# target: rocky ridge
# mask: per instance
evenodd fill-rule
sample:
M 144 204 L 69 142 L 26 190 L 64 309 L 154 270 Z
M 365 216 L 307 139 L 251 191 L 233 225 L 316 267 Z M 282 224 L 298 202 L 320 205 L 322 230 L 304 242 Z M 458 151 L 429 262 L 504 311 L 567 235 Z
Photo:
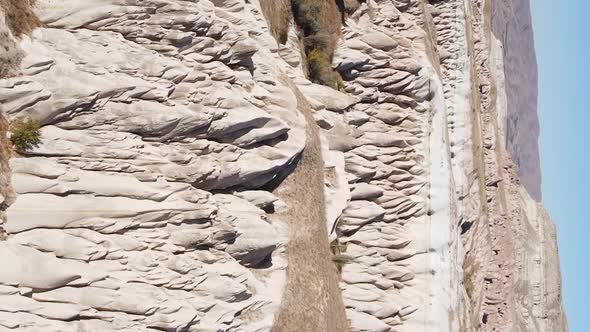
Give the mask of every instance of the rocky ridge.
M 369 1 L 345 18 L 333 65 L 343 79 L 343 92 L 310 83 L 305 77 L 297 29 L 291 25 L 285 46 L 273 39 L 258 1 L 92 0 L 40 0 L 34 10 L 46 26 L 20 38 L 16 52 L 24 52 L 19 75 L 0 80 L 0 103 L 8 119 L 31 117 L 43 123 L 41 144 L 10 159 L 9 175 L 6 152 L 0 160 L 7 237 L 0 248 L 11 268 L 0 273 L 0 328 L 7 330 L 46 331 L 294 331 L 303 326 L 310 331 L 559 331 L 567 329 L 560 298 L 560 280 L 554 228 L 546 213 L 523 188 L 505 145 L 507 104 L 502 45 L 490 28 L 489 1 Z M 338 275 L 328 247 L 346 259 Z M 319 299 L 299 304 L 306 291 Z M 18 44 L 12 35 L 5 43 Z
M 491 7 L 491 27 L 494 35 L 500 42 L 504 67 L 506 99 L 506 110 L 503 116 L 506 136 L 506 147 L 517 167 L 518 173 L 525 188 L 536 201 L 542 201 L 541 184 L 541 174 L 539 148 L 539 139 L 540 131 L 537 110 L 537 83 L 538 79 L 531 11 L 529 1 L 521 0 L 509 0 L 505 1 L 493 1 Z

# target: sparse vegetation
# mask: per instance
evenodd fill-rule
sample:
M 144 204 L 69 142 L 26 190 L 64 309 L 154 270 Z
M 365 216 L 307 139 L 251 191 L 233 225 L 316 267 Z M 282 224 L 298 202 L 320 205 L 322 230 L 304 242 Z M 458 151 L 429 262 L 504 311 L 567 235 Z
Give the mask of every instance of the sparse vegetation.
M 4 114 L 0 112 L 0 156 L 7 155 L 9 155 L 10 149 L 10 144 L 8 139 L 7 138 L 7 134 L 9 130 L 9 124 L 8 122 L 4 116 Z
M 341 274 L 343 266 L 353 261 L 355 259 L 351 257 L 344 254 L 343 254 L 347 249 L 347 244 L 345 243 L 343 244 L 336 240 L 331 243 L 331 249 L 333 256 L 332 255 L 332 260 L 336 265 L 337 269 Z
M 290 230 L 287 248 L 288 252 L 287 283 L 279 311 L 275 316 L 273 331 L 350 331 L 334 262 L 330 261 L 333 255 L 328 244 L 328 234 L 326 226 L 323 161 L 318 127 L 315 123 L 312 109 L 305 97 L 285 74 L 280 74 L 279 79 L 282 84 L 291 88 L 296 97 L 298 109 L 306 120 L 306 147 L 297 166 L 281 184 L 282 189 L 276 191 L 277 195 L 289 208 L 279 212 L 279 217 L 287 222 Z
M 38 121 L 29 118 L 24 120 L 20 119 L 12 122 L 10 128 L 11 133 L 10 138 L 11 141 L 16 150 L 20 151 L 24 151 L 28 150 L 40 142 L 40 125 Z
M 314 82 L 328 86 L 340 91 L 343 87 L 343 82 L 341 77 L 338 72 L 334 71 L 331 66 L 331 61 L 326 54 L 315 49 L 308 55 L 308 62 L 309 78 Z
M 355 259 L 351 257 L 346 255 L 340 254 L 332 256 L 332 260 L 336 265 L 339 272 L 341 272 L 343 267 L 347 264 L 353 261 Z
M 7 25 L 13 34 L 17 37 L 21 36 L 23 34 L 28 34 L 35 28 L 41 26 L 41 22 L 32 10 L 32 6 L 35 4 L 36 0 L 0 0 L 0 5 L 5 15 Z
M 345 251 L 346 251 L 347 247 L 347 245 L 346 243 L 342 244 L 338 243 L 337 239 L 336 241 L 331 242 L 331 248 L 333 253 L 336 255 Z
M 341 34 L 341 27 L 345 14 L 350 14 L 355 11 L 363 0 L 261 0 L 261 8 L 267 20 L 272 34 L 279 43 L 284 44 L 287 40 L 290 22 L 292 16 L 300 31 L 303 47 L 303 52 L 306 63 L 305 67 L 307 76 L 312 82 L 328 86 L 338 90 L 343 89 L 343 82 L 339 73 L 332 69 L 332 62 L 337 41 Z
M 11 196 L 12 192 L 10 185 L 10 178 L 11 174 L 8 161 L 11 153 L 11 144 L 7 137 L 7 134 L 9 126 L 8 122 L 0 110 L 0 185 L 0 195 L 4 196 L 4 200 L 0 204 L 0 211 L 6 210 L 12 198 Z M 6 236 L 5 230 L 0 224 L 0 241 L 4 240 Z
M 260 0 L 262 11 L 267 21 L 273 37 L 281 44 L 285 44 L 287 40 L 289 28 L 291 20 L 291 0 Z
M 16 76 L 20 74 L 20 64 L 24 55 L 12 36 L 19 37 L 23 34 L 28 34 L 36 27 L 42 24 L 31 9 L 31 7 L 34 3 L 34 0 L 0 0 L 0 15 L 4 19 L 8 29 L 4 28 L 0 31 L 0 67 L 0 78 Z
M 342 80 L 339 74 L 332 69 L 332 61 L 337 41 L 341 33 L 341 21 L 340 12 L 334 0 L 292 0 L 292 10 L 294 19 L 303 36 L 303 42 L 304 52 L 307 57 L 307 73 L 310 80 L 316 83 L 329 86 L 335 89 L 342 89 Z
M 463 270 L 464 268 L 464 283 L 467 294 L 470 299 L 473 299 L 475 288 L 475 281 L 476 283 L 475 276 L 476 272 L 480 269 L 480 263 L 473 263 L 473 259 L 467 259 L 464 263 Z

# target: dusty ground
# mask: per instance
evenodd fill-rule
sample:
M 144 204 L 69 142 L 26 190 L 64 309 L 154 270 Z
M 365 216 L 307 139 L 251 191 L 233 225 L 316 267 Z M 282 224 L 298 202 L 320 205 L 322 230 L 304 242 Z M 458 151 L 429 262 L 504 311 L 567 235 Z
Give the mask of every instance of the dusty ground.
M 279 216 L 289 224 L 289 231 L 287 284 L 280 309 L 275 319 L 273 332 L 291 332 L 295 331 L 316 332 L 341 332 L 349 330 L 339 284 L 339 279 L 336 267 L 332 260 L 332 254 L 329 246 L 325 215 L 323 163 L 317 125 L 312 117 L 310 107 L 301 94 L 295 89 L 298 99 L 299 108 L 304 114 L 308 124 L 306 148 L 296 170 L 285 180 L 276 193 L 290 208 Z

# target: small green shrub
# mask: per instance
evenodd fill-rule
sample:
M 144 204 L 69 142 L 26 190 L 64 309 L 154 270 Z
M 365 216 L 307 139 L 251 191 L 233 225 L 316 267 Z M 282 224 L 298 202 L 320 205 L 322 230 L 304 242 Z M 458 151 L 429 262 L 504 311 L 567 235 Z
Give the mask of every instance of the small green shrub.
M 301 32 L 304 50 L 307 62 L 307 76 L 312 82 L 328 86 L 332 88 L 340 90 L 343 86 L 342 79 L 339 74 L 332 69 L 332 61 L 337 41 L 341 34 L 341 25 L 340 12 L 336 3 L 334 0 L 292 0 L 291 3 L 293 17 Z
M 308 56 L 308 75 L 311 81 L 339 90 L 343 88 L 343 84 L 342 79 L 338 73 L 332 69 L 330 56 L 320 49 L 313 49 Z
M 31 148 L 36 145 L 40 142 L 40 125 L 38 121 L 29 118 L 25 120 L 21 119 L 13 121 L 11 125 L 11 134 L 10 138 L 12 143 L 16 149 L 21 151 L 25 151 Z

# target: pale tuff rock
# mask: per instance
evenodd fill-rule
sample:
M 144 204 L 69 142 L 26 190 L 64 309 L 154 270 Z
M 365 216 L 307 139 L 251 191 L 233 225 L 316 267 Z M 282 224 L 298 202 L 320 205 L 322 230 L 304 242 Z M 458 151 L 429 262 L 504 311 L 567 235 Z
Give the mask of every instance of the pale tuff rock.
M 0 310 L 0 324 L 5 328 L 23 330 L 98 330 L 103 331 L 172 330 L 210 331 L 227 330 L 269 330 L 281 296 L 284 267 L 285 227 L 267 217 L 276 198 L 254 190 L 273 180 L 279 171 L 294 163 L 305 144 L 305 124 L 297 111 L 292 91 L 278 81 L 281 64 L 256 64 L 271 55 L 266 46 L 275 42 L 269 35 L 256 42 L 238 27 L 246 23 L 233 24 L 215 14 L 215 6 L 192 4 L 192 10 L 173 1 L 138 2 L 136 6 L 114 2 L 39 3 L 38 12 L 47 25 L 19 43 L 26 55 L 21 64 L 23 75 L 1 80 L 0 99 L 7 115 L 12 118 L 30 116 L 42 122 L 42 142 L 23 157 L 11 159 L 14 188 L 18 198 L 9 209 L 5 228 L 11 237 L 2 246 L 3 256 L 11 267 L 3 273 L 0 282 L 17 290 L 2 296 L 1 303 L 11 303 L 10 309 Z M 252 16 L 251 29 L 265 22 Z M 203 190 L 232 188 L 215 194 Z
M 536 205 L 521 185 L 508 151 L 504 147 L 504 142 L 512 145 L 505 119 L 512 116 L 510 109 L 510 84 L 526 84 L 517 82 L 508 83 L 504 74 L 512 69 L 504 67 L 509 46 L 489 31 L 488 23 L 491 19 L 483 1 L 437 3 L 433 11 L 435 26 L 440 31 L 438 44 L 450 54 L 455 54 L 455 59 L 442 62 L 442 72 L 452 80 L 446 82 L 446 94 L 451 96 L 449 105 L 455 109 L 451 122 L 457 124 L 450 133 L 460 142 L 465 132 L 472 132 L 471 142 L 467 141 L 464 150 L 455 152 L 455 158 L 459 163 L 455 165 L 454 174 L 460 200 L 457 205 L 466 252 L 463 273 L 468 301 L 463 310 L 466 318 L 461 322 L 466 329 L 489 331 L 566 331 L 567 324 L 561 302 L 561 280 L 558 268 L 548 269 L 547 266 L 559 266 L 553 225 L 547 216 L 537 218 Z M 448 26 L 442 23 L 448 15 L 459 21 L 464 17 L 467 21 L 465 35 L 457 34 L 463 30 L 463 25 Z M 461 112 L 467 102 L 474 110 L 473 114 Z M 525 186 L 538 198 L 537 183 L 533 186 Z M 523 117 L 536 118 L 536 110 L 529 110 Z M 524 267 L 529 265 L 537 258 L 535 269 Z M 503 10 L 510 13 L 512 6 L 505 6 Z M 529 139 L 529 144 L 537 144 L 536 139 Z M 531 296 L 532 289 L 541 290 Z
M 39 0 L 35 10 L 46 26 L 17 41 L 24 57 L 12 70 L 22 75 L 0 79 L 0 181 L 0 211 L 5 212 L 7 239 L 0 243 L 0 254 L 10 268 L 0 271 L 0 329 L 10 331 L 270 331 L 375 331 L 567 331 L 562 305 L 555 230 L 545 211 L 524 191 L 504 144 L 518 146 L 520 140 L 507 138 L 513 98 L 506 96 L 507 80 L 502 37 L 488 33 L 481 1 L 434 1 L 406 0 L 361 2 L 355 12 L 345 17 L 333 64 L 344 80 L 342 92 L 306 80 L 297 32 L 292 24 L 285 45 L 276 45 L 257 1 L 95 0 Z M 41 121 L 41 143 L 9 159 L 6 118 L 15 119 L 30 117 Z M 343 259 L 338 280 L 330 249 Z M 18 53 L 16 39 L 0 39 Z M 0 17 L 0 33 L 6 29 Z

